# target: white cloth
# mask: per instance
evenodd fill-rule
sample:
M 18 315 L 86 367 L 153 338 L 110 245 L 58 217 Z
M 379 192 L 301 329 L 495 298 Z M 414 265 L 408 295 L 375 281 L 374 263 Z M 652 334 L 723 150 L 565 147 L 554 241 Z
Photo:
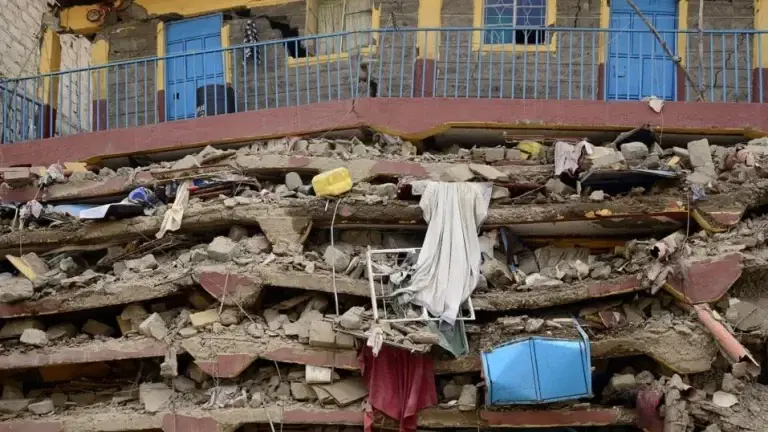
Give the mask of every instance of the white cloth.
M 456 320 L 461 306 L 469 297 L 476 287 L 480 276 L 481 252 L 478 231 L 487 215 L 492 189 L 491 183 L 451 183 L 429 182 L 426 186 L 420 202 L 424 217 L 429 225 L 410 285 L 395 292 L 394 295 L 402 295 L 400 302 L 409 302 L 426 308 L 429 313 L 452 325 Z

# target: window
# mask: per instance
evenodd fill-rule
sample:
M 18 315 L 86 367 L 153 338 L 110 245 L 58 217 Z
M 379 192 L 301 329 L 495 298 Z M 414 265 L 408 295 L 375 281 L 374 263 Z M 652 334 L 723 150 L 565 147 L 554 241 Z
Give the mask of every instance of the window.
M 344 32 L 361 32 L 337 37 L 321 37 L 317 42 L 317 50 L 316 55 L 327 55 L 355 51 L 373 44 L 373 35 L 367 31 L 372 29 L 372 23 L 373 5 L 372 0 L 317 0 L 317 19 L 316 34 L 323 35 Z
M 547 15 L 546 0 L 484 0 L 483 11 L 483 27 L 492 29 L 497 26 L 499 30 L 485 30 L 483 43 L 492 45 L 499 44 L 546 44 L 547 40 L 546 30 L 526 29 L 516 30 L 510 27 L 522 26 L 527 27 L 546 27 Z

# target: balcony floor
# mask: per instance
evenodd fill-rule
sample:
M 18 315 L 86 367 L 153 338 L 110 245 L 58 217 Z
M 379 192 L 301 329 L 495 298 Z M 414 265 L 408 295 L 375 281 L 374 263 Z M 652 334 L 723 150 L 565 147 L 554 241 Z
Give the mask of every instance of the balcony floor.
M 149 153 L 196 148 L 211 144 L 219 144 L 367 127 L 411 140 L 419 140 L 457 128 L 575 132 L 580 136 L 590 133 L 623 131 L 647 124 L 667 134 L 686 134 L 702 136 L 763 137 L 768 129 L 768 105 L 748 103 L 716 103 L 666 102 L 660 115 L 656 113 L 644 102 L 608 102 L 604 101 L 453 98 L 363 98 L 244 112 L 197 119 L 168 122 L 139 127 L 106 130 L 0 146 L 0 166 L 39 165 L 68 161 L 96 162 L 102 159 L 123 155 Z

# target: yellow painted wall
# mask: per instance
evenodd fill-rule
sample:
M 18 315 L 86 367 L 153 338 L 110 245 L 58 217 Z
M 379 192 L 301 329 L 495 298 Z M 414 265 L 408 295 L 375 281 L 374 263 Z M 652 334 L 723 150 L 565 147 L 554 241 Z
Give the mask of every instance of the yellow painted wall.
M 442 27 L 442 23 L 441 19 L 442 13 L 442 0 L 420 0 L 418 11 L 418 28 L 438 28 Z M 418 33 L 417 40 L 418 57 L 425 59 L 436 59 L 439 57 L 440 37 L 439 32 L 433 31 L 423 31 Z
M 768 68 L 768 34 L 763 34 L 754 38 L 753 47 L 753 67 Z M 768 0 L 755 0 L 754 7 L 755 11 L 754 26 L 756 30 L 768 31 Z
M 39 72 L 41 75 L 59 71 L 61 64 L 61 45 L 59 36 L 52 28 L 47 28 L 44 33 L 40 51 Z M 54 108 L 56 108 L 58 101 L 59 85 L 60 77 L 58 75 L 43 77 L 42 86 L 39 91 L 39 99 Z
M 106 99 L 108 94 L 107 83 L 107 71 L 105 67 L 104 69 L 95 69 L 92 73 L 92 96 L 93 100 Z M 109 44 L 107 40 L 102 38 L 94 41 L 91 47 L 91 64 L 93 67 L 108 64 Z
M 223 51 L 222 53 L 224 56 L 224 62 L 225 82 L 231 85 L 233 77 L 233 72 L 232 51 Z M 221 32 L 221 44 L 222 48 L 226 49 L 230 46 L 231 24 L 227 23 L 222 26 Z
M 157 58 L 163 58 L 166 54 L 166 45 L 165 24 L 162 22 L 158 22 L 157 27 Z M 156 86 L 158 91 L 162 91 L 165 90 L 165 60 L 158 60 L 156 68 Z
M 190 17 L 228 10 L 235 8 L 251 8 L 296 2 L 301 0 L 134 0 L 133 8 L 143 9 L 149 16 L 178 15 L 185 17 Z M 89 22 L 86 17 L 89 10 L 95 6 L 75 6 L 63 9 L 60 13 L 60 26 L 72 32 L 82 34 L 94 34 L 102 27 L 98 24 Z

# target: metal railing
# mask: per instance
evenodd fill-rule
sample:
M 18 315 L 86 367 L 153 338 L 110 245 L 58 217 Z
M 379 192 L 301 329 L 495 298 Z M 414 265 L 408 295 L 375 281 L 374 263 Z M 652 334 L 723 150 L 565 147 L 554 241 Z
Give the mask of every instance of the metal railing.
M 3 142 L 15 142 L 43 137 L 42 130 L 57 135 L 139 126 L 208 115 L 284 107 L 363 97 L 425 97 L 606 100 L 636 100 L 651 96 L 678 101 L 695 101 L 700 91 L 708 101 L 727 102 L 763 101 L 767 82 L 752 70 L 763 63 L 762 48 L 768 41 L 768 32 L 751 30 L 659 31 L 662 38 L 678 58 L 670 59 L 650 31 L 633 29 L 496 27 L 488 28 L 383 29 L 267 41 L 212 50 L 140 59 L 1 82 L 3 115 Z M 693 79 L 693 85 L 684 79 L 680 65 L 684 65 Z M 34 110 L 20 94 L 36 96 Z M 496 40 L 515 43 L 496 44 Z M 434 61 L 420 61 L 423 56 Z

